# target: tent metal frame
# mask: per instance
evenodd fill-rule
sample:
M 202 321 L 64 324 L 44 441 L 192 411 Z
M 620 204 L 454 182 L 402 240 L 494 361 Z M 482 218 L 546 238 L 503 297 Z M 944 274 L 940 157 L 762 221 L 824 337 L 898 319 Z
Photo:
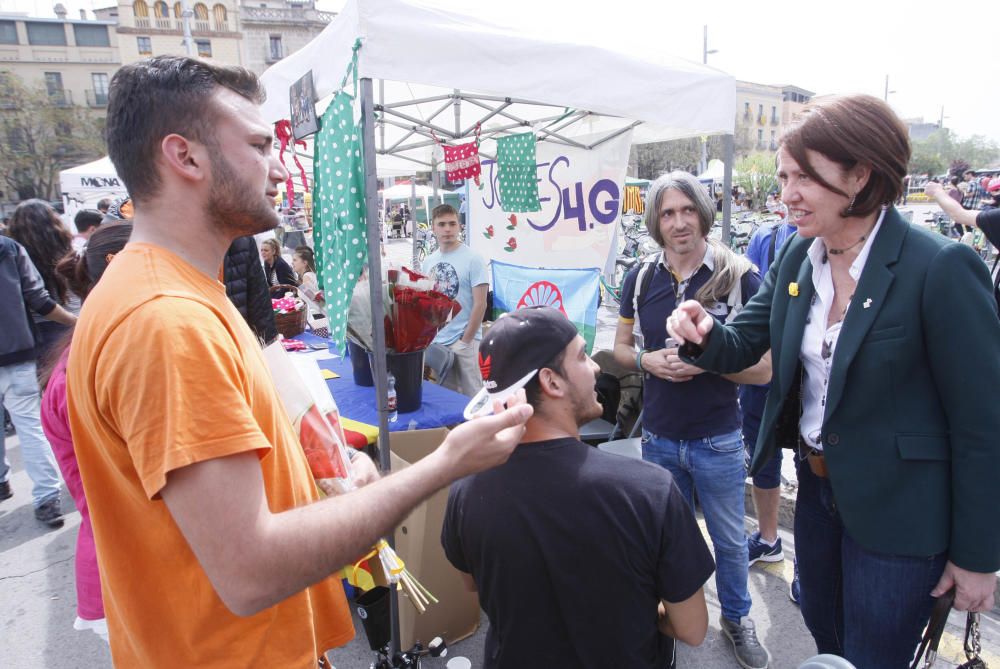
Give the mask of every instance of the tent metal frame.
M 518 98 L 468 93 L 455 89 L 450 93 L 412 100 L 388 103 L 384 102 L 384 81 L 378 81 L 378 101 L 375 100 L 375 84 L 369 76 L 359 80 L 367 225 L 368 274 L 373 328 L 373 372 L 378 413 L 378 448 L 379 468 L 384 473 L 391 471 L 388 421 L 386 344 L 383 324 L 385 312 L 381 282 L 382 265 L 378 219 L 377 155 L 389 155 L 410 161 L 432 172 L 435 200 L 438 192 L 437 159 L 429 163 L 403 153 L 435 144 L 440 140 L 452 142 L 472 136 L 477 126 L 496 117 L 506 118 L 510 123 L 489 130 L 489 137 L 513 134 L 514 130 L 534 127 L 544 123 L 549 124 L 536 130 L 541 136 L 538 140 L 591 150 L 641 125 L 643 121 L 634 121 L 605 134 L 588 145 L 565 136 L 561 132 L 595 113 L 564 108 L 560 112 L 533 120 L 519 117 L 508 109 L 515 104 L 559 110 L 557 106 Z M 725 160 L 723 210 L 723 240 L 728 242 L 730 234 L 731 192 L 734 141 L 731 133 L 723 136 Z M 390 617 L 393 655 L 400 651 L 399 604 L 397 590 L 390 588 Z M 481 108 L 484 113 L 473 123 L 463 128 L 461 122 L 462 102 Z M 409 106 L 442 102 L 426 120 L 406 112 Z M 386 147 L 385 129 L 387 125 L 407 131 L 403 137 Z M 449 109 L 453 110 L 454 119 L 451 129 L 433 121 Z M 417 239 L 416 221 L 414 216 L 413 240 Z M 404 143 L 416 135 L 424 140 Z M 394 548 L 394 537 L 390 534 L 386 539 Z M 415 211 L 414 198 L 411 194 L 411 211 Z

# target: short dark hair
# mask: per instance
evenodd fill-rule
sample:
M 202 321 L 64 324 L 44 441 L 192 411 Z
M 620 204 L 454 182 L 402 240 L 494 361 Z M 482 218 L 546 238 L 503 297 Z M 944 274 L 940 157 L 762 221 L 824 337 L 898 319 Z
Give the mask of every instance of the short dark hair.
M 136 203 L 142 203 L 155 196 L 161 182 L 155 164 L 160 143 L 165 136 L 175 133 L 214 146 L 212 131 L 216 114 L 210 105 L 210 98 L 220 88 L 226 88 L 257 104 L 264 102 L 265 93 L 256 75 L 245 68 L 220 65 L 188 57 L 159 56 L 126 65 L 119 69 L 112 79 L 109 91 L 106 130 L 108 152 L 118 174 Z
M 565 377 L 564 362 L 568 346 L 561 351 L 550 361 L 540 367 L 538 372 L 532 378 L 524 387 L 527 403 L 537 410 L 539 408 L 542 398 L 540 383 L 540 376 L 542 369 L 548 368 L 555 372 L 561 377 Z
M 848 170 L 859 164 L 870 166 L 871 174 L 864 188 L 857 194 L 849 215 L 866 216 L 899 199 L 902 193 L 903 179 L 907 174 L 911 151 L 907 128 L 895 113 L 883 100 L 867 95 L 851 95 L 826 98 L 812 103 L 804 108 L 781 137 L 780 143 L 792 156 L 806 174 L 828 190 L 846 197 L 850 196 L 818 175 L 808 159 L 807 150 L 815 151 Z
M 97 209 L 103 213 L 107 213 L 113 201 L 109 198 L 102 198 L 97 204 Z
M 77 212 L 74 218 L 74 223 L 77 229 L 78 233 L 83 233 L 92 228 L 98 226 L 102 223 L 104 216 L 100 211 L 92 209 L 85 209 Z
M 442 204 L 432 208 L 431 219 L 432 225 L 440 216 L 451 215 L 458 217 L 458 212 L 451 204 Z

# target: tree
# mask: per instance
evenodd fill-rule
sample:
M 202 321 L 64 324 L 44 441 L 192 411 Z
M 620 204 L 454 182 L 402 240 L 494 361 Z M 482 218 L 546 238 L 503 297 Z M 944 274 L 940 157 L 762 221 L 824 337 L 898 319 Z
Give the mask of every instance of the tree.
M 0 174 L 7 191 L 17 194 L 18 199 L 36 197 L 52 201 L 58 194 L 58 178 L 61 170 L 99 158 L 105 150 L 103 126 L 103 118 L 96 118 L 89 110 L 65 104 L 63 97 L 50 95 L 44 86 L 29 87 L 18 77 L 9 72 L 0 72 Z
M 751 198 L 758 209 L 763 206 L 769 193 L 779 190 L 774 154 L 766 152 L 755 152 L 736 162 L 734 169 L 734 180 Z
M 645 179 L 654 179 L 662 174 L 675 170 L 682 170 L 695 173 L 701 158 L 701 141 L 698 137 L 678 140 L 637 145 L 633 146 L 630 162 L 636 165 L 636 176 Z
M 949 129 L 939 129 L 925 139 L 912 142 L 912 152 L 909 168 L 910 174 L 925 174 L 938 175 L 948 171 L 983 168 L 995 164 L 1000 158 L 1000 147 L 993 141 L 981 136 L 974 136 L 964 139 L 959 139 Z

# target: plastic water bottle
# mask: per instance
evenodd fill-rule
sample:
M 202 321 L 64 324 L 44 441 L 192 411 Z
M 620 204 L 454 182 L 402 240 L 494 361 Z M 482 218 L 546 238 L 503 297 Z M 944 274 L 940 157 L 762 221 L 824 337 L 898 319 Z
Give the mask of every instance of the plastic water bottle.
M 396 422 L 398 418 L 397 401 L 397 394 L 395 386 L 396 381 L 394 375 L 389 371 L 388 376 L 387 407 L 389 415 L 388 418 L 389 422 Z

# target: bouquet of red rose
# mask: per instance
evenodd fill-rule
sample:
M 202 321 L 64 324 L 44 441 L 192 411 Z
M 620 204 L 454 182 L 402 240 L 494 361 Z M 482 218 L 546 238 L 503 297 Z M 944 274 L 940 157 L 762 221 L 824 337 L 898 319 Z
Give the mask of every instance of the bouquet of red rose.
M 433 280 L 403 266 L 400 270 L 388 269 L 385 327 L 387 346 L 398 353 L 418 351 L 428 347 L 440 329 L 461 310 L 461 304 L 437 289 Z

